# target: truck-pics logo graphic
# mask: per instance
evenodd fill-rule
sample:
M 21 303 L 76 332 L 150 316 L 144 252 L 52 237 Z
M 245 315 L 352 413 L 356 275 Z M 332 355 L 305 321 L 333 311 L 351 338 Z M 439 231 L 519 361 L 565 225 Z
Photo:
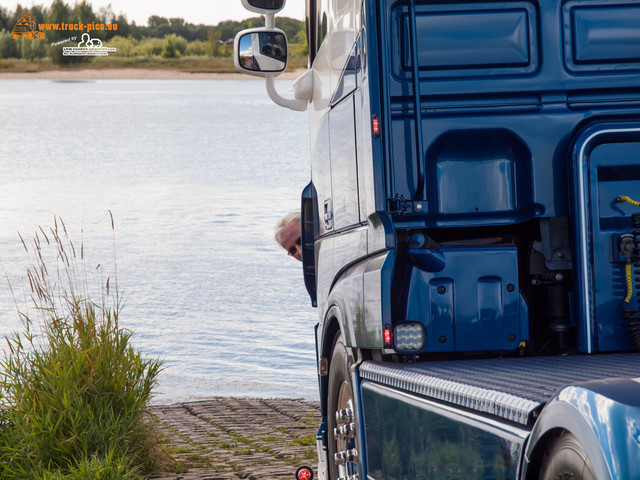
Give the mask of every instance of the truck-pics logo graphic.
M 115 52 L 117 48 L 109 47 L 103 47 L 101 39 L 95 38 L 91 38 L 88 33 L 84 33 L 77 47 L 63 47 L 63 56 L 108 56 L 109 52 Z
M 57 23 L 37 23 L 36 16 L 29 12 L 21 15 L 18 19 L 12 31 L 12 38 L 45 39 L 45 31 L 117 31 L 117 23 L 113 23 L 109 24 L 92 22 L 88 23 L 79 22 L 73 23 L 67 23 L 63 22 Z M 95 45 L 95 41 L 100 41 L 94 38 L 94 43 L 89 42 L 86 46 Z
M 34 38 L 44 39 L 44 32 L 39 31 L 35 16 L 30 14 L 23 14 L 18 20 L 12 31 L 12 37 L 15 39 L 22 37 L 30 39 L 36 39 Z

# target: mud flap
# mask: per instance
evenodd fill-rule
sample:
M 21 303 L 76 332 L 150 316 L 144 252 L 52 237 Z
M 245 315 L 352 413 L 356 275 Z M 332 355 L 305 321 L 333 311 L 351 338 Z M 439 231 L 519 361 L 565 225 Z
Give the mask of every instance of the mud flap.
M 319 480 L 328 480 L 327 446 L 327 418 L 323 416 L 322 422 L 316 434 L 316 441 L 318 460 L 318 467 L 317 471 Z

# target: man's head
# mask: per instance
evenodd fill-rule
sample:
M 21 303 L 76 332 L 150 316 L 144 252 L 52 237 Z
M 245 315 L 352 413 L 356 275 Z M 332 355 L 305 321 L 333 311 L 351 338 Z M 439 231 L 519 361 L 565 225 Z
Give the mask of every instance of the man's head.
M 287 251 L 289 255 L 302 262 L 301 233 L 301 223 L 300 218 L 301 216 L 299 212 L 290 212 L 283 217 L 275 226 L 275 240 Z

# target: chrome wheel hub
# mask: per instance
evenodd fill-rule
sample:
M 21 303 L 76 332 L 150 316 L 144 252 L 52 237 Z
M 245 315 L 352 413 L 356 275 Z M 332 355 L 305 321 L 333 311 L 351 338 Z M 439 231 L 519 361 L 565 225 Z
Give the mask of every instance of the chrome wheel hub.
M 334 457 L 334 461 L 338 468 L 339 480 L 358 480 L 357 470 L 358 454 L 356 447 L 356 429 L 354 419 L 354 413 L 353 402 L 350 385 L 347 382 L 343 382 L 339 389 L 337 403 L 337 409 L 335 413 L 336 427 L 333 432 L 336 445 L 336 453 Z

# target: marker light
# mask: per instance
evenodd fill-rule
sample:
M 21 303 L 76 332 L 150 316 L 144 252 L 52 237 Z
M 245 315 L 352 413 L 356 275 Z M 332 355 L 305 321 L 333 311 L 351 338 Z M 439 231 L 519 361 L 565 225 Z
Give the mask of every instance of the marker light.
M 313 471 L 310 467 L 306 466 L 300 466 L 296 472 L 296 479 L 299 480 L 312 480 L 314 475 Z
M 395 327 L 394 335 L 395 339 L 395 348 L 399 351 L 419 351 L 423 349 L 425 342 L 424 326 L 419 323 L 404 323 Z
M 392 347 L 392 334 L 390 325 L 384 325 L 383 330 L 383 336 L 384 348 L 388 348 Z
M 372 133 L 374 138 L 376 138 L 380 136 L 381 126 L 380 118 L 377 114 L 373 114 L 372 117 Z

